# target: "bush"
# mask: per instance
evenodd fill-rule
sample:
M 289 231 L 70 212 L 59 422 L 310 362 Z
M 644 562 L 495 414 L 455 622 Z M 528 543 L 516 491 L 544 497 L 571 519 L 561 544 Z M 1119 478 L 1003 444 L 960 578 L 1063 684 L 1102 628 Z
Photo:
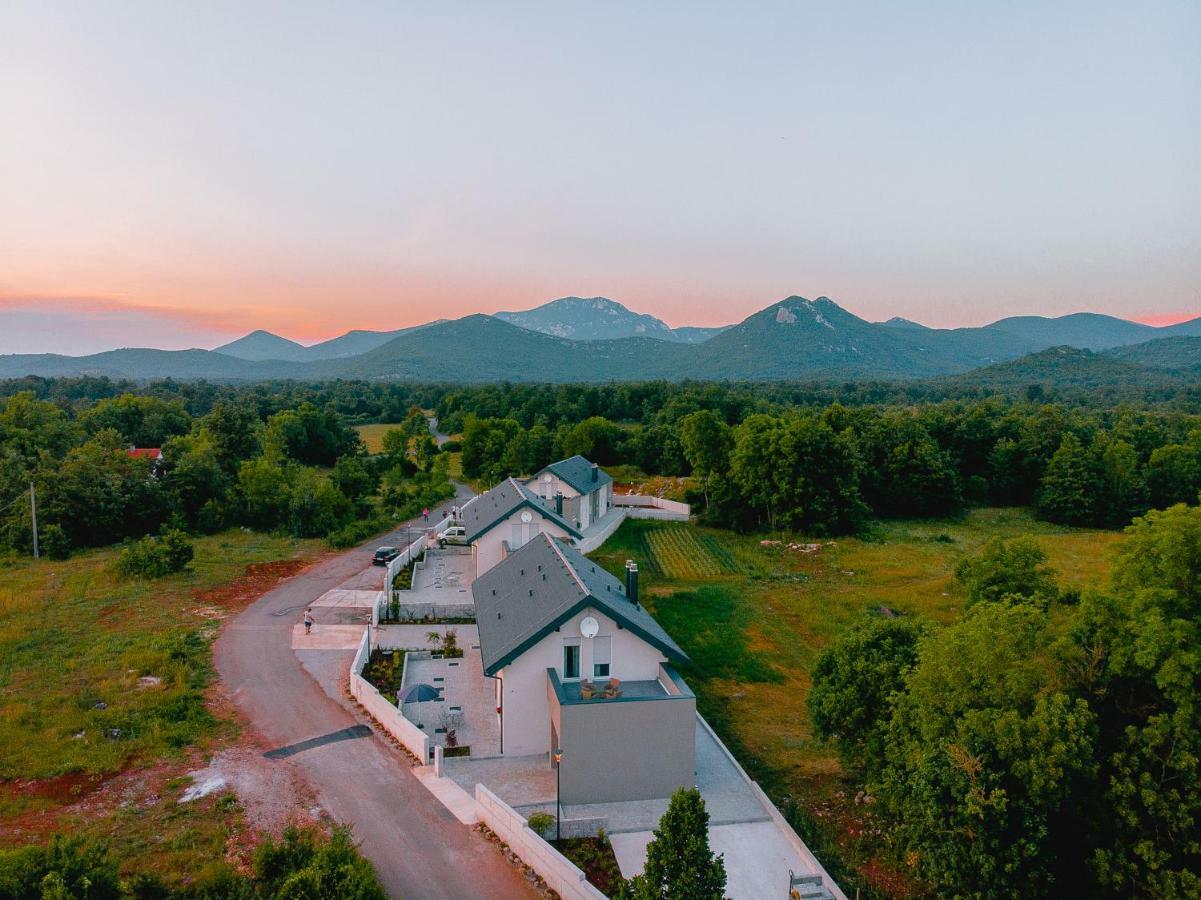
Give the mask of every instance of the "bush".
M 541 812 L 537 812 L 530 816 L 527 823 L 531 829 L 541 836 L 545 838 L 548 833 L 550 828 L 555 825 L 555 817 L 549 813 Z
M 163 532 L 160 536 L 148 536 L 126 545 L 117 563 L 117 568 L 123 575 L 151 578 L 161 577 L 184 570 L 194 557 L 194 547 L 182 531 L 172 529 Z
M 50 524 L 40 530 L 40 548 L 49 559 L 62 560 L 69 558 L 71 551 L 70 539 L 62 527 L 56 524 Z
M 443 452 L 450 453 L 461 452 L 462 448 L 461 442 L 457 440 L 447 440 L 442 444 L 440 448 Z
M 388 520 L 380 515 L 370 518 L 353 521 L 330 533 L 326 539 L 332 549 L 346 549 L 357 545 L 377 534 L 387 530 L 390 524 Z
M 56 835 L 48 846 L 27 846 L 10 850 L 0 850 L 0 898 L 85 897 L 91 900 L 118 900 L 122 895 L 116 865 L 102 846 L 78 838 Z

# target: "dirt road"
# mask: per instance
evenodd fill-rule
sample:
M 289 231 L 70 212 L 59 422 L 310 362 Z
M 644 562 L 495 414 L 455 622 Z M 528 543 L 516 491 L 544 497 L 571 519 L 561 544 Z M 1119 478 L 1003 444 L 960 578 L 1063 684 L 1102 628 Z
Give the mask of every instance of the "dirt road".
M 351 701 L 333 701 L 303 668 L 291 647 L 292 629 L 306 605 L 326 591 L 360 575 L 370 564 L 370 549 L 360 548 L 330 559 L 280 584 L 227 624 L 215 646 L 215 665 L 228 691 L 277 756 L 285 756 L 305 772 L 320 803 L 335 819 L 350 824 L 390 895 L 413 900 L 433 898 L 524 898 L 538 895 L 496 849 L 458 821 L 411 775 L 409 762 L 374 731 L 361 728 L 365 720 L 352 713 Z M 395 534 L 371 546 L 398 542 Z

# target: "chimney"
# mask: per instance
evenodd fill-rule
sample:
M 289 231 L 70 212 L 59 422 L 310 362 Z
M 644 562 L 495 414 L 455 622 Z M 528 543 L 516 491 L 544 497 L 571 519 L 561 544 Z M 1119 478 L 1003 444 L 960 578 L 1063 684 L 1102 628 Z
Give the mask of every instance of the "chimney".
M 598 480 L 599 465 L 595 463 L 592 463 L 591 468 L 591 482 L 597 482 Z
M 555 495 L 555 511 L 560 517 L 563 513 L 563 495 L 561 491 L 557 491 Z
M 636 563 L 632 561 L 627 561 L 626 570 L 626 592 L 629 600 L 636 605 L 638 604 L 638 569 Z

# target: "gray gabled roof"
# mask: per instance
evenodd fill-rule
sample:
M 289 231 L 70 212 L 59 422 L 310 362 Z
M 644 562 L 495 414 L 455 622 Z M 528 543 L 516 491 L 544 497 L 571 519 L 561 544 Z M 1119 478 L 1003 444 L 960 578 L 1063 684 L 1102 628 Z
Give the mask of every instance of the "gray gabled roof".
M 586 608 L 595 609 L 614 620 L 677 662 L 687 662 L 689 658 L 645 609 L 629 600 L 622 582 L 564 542 L 540 534 L 474 581 L 472 588 L 485 675 L 493 675 L 563 623 Z
M 581 454 L 552 463 L 537 473 L 532 481 L 546 472 L 551 472 L 582 495 L 587 495 L 612 482 L 612 478 L 598 467 L 596 481 L 592 480 L 593 464 Z
M 509 478 L 466 504 L 461 508 L 461 519 L 466 531 L 466 540 L 471 543 L 490 530 L 520 508 L 528 507 L 564 528 L 569 534 L 579 537 L 580 531 L 555 511 L 553 505 L 544 501 L 528 488 L 513 478 Z

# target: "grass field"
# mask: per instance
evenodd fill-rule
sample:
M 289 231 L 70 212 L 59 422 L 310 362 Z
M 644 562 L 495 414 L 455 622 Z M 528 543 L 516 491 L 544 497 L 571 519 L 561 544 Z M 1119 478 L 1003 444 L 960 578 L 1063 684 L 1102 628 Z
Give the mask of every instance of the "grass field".
M 0 565 L 0 817 L 23 801 L 6 793 L 4 782 L 20 779 L 47 779 L 75 774 L 106 776 L 134 764 L 177 753 L 219 725 L 205 707 L 203 692 L 211 677 L 210 641 L 224 612 L 221 595 L 209 591 L 243 576 L 248 565 L 270 563 L 315 554 L 320 544 L 238 531 L 195 540 L 196 556 L 189 572 L 151 581 L 124 578 L 113 571 L 118 548 L 81 552 L 66 561 L 6 559 Z
M 401 428 L 402 423 L 375 423 L 355 426 L 366 447 L 368 452 L 374 454 L 382 452 L 382 443 L 384 435 L 390 430 Z
M 862 820 L 845 809 L 858 788 L 845 783 L 833 749 L 814 739 L 805 700 L 817 654 L 855 621 L 882 607 L 944 623 L 961 615 L 964 599 L 952 577 L 956 563 L 992 536 L 1033 535 L 1046 552 L 1062 587 L 1099 588 L 1107 582 L 1113 552 L 1122 537 L 1117 533 L 1062 528 L 1038 522 L 1022 509 L 980 509 L 959 520 L 882 522 L 864 539 L 841 539 L 828 543 L 791 535 L 782 546 L 762 546 L 760 538 L 680 524 L 630 520 L 593 557 L 619 576 L 626 559 L 635 558 L 643 572 L 642 595 L 648 607 L 693 659 L 685 674 L 698 696 L 698 706 L 748 768 L 774 795 L 794 797 L 852 868 L 875 870 L 873 841 L 855 833 Z M 788 542 L 819 543 L 813 553 L 787 549 Z

